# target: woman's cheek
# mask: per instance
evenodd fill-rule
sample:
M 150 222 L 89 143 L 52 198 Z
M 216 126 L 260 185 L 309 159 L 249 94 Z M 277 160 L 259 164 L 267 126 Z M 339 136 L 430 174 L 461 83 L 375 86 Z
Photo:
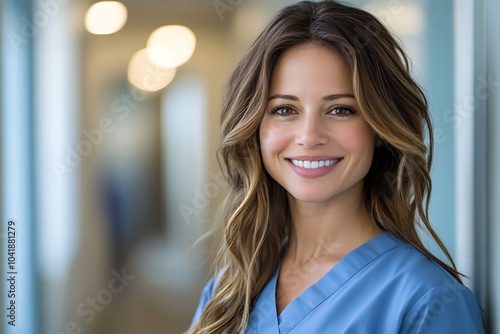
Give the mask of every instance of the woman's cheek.
M 283 149 L 287 146 L 287 139 L 283 131 L 283 127 L 277 126 L 273 126 L 269 124 L 262 124 L 260 132 L 260 140 L 261 150 L 266 151 L 270 153 L 277 153 Z
M 356 124 L 349 127 L 344 128 L 341 135 L 342 140 L 344 144 L 344 148 L 348 151 L 358 151 L 360 150 L 365 151 L 369 151 L 374 149 L 375 143 L 375 138 L 372 131 L 364 124 Z

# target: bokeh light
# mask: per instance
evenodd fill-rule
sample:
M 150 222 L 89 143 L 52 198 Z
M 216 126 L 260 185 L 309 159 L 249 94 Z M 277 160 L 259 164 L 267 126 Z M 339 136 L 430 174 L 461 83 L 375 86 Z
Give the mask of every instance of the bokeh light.
M 111 34 L 120 30 L 125 24 L 127 20 L 127 10 L 126 6 L 119 2 L 115 1 L 101 1 L 103 2 L 98 2 L 91 6 L 88 10 L 85 17 L 85 24 L 86 28 L 90 33 L 102 35 Z
M 178 25 L 169 25 L 158 28 L 152 32 L 147 42 L 148 56 L 150 61 L 157 66 L 164 68 L 173 68 L 182 65 L 190 59 L 195 49 L 196 43 L 196 37 L 192 30 L 184 26 Z
M 171 68 L 167 69 L 156 66 L 150 62 L 147 53 L 147 49 L 141 49 L 134 54 L 131 59 L 128 66 L 128 79 L 131 84 L 142 90 L 152 92 L 157 91 L 167 86 L 172 81 L 175 76 L 176 68 Z

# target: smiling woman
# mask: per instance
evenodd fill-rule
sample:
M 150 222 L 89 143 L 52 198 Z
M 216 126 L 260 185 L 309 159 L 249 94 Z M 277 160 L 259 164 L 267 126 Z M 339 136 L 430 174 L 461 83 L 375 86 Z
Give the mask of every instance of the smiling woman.
M 207 284 L 188 333 L 443 333 L 484 333 L 479 307 L 471 291 L 461 284 L 460 277 L 451 257 L 429 222 L 428 206 L 431 187 L 430 170 L 433 148 L 432 128 L 425 96 L 411 76 L 407 56 L 389 32 L 372 14 L 334 1 L 303 2 L 281 9 L 265 28 L 232 74 L 222 109 L 222 138 L 219 150 L 220 162 L 230 188 L 224 217 L 225 228 L 224 243 L 220 251 L 217 275 Z M 442 249 L 451 264 L 441 261 L 424 246 L 417 231 L 418 220 Z M 429 148 L 423 139 L 427 133 L 430 143 Z
M 296 200 L 308 202 L 322 202 L 331 208 L 330 203 L 339 201 L 335 197 L 357 196 L 360 209 L 366 210 L 362 202 L 363 179 L 371 165 L 375 143 L 374 133 L 357 111 L 359 107 L 353 95 L 352 80 L 347 66 L 340 56 L 330 49 L 323 46 L 304 44 L 291 49 L 281 56 L 274 69 L 272 76 L 268 111 L 264 114 L 260 128 L 260 138 L 262 159 L 265 168 L 272 178 L 288 191 L 290 204 Z

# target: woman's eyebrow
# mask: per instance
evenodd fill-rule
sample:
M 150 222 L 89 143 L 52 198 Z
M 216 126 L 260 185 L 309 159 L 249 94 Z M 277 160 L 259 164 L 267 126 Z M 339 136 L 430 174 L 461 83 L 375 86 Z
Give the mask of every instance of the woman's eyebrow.
M 329 101 L 330 101 L 342 98 L 355 98 L 353 94 L 349 94 L 345 93 L 347 94 L 334 94 L 328 95 L 323 97 L 322 100 Z M 297 96 L 285 94 L 276 94 L 269 97 L 268 100 L 269 101 L 273 99 L 283 99 L 295 101 L 299 101 L 300 100 Z
M 299 101 L 299 98 L 297 96 L 291 95 L 280 94 L 276 94 L 269 97 L 268 100 L 269 101 L 273 99 L 279 99 L 277 98 L 291 100 L 295 101 Z
M 329 101 L 330 101 L 342 98 L 355 98 L 353 94 L 331 94 L 333 95 L 328 95 L 322 98 L 322 100 Z

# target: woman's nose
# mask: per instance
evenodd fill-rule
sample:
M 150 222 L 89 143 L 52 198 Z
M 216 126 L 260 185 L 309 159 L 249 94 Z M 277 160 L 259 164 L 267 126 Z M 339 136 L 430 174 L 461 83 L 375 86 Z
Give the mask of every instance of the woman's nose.
M 304 146 L 306 148 L 312 148 L 318 145 L 325 144 L 327 141 L 327 137 L 324 120 L 323 121 L 319 115 L 305 115 L 300 118 L 297 131 L 296 138 L 296 144 Z

